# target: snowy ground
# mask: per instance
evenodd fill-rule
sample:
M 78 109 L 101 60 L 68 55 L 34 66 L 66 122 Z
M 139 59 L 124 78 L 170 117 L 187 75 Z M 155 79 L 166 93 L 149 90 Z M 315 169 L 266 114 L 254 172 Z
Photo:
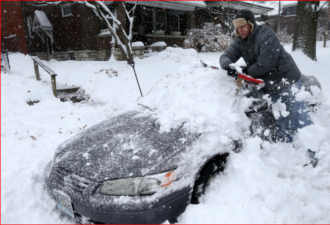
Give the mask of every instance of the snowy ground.
M 233 79 L 227 76 L 225 71 L 212 71 L 199 67 L 199 60 L 218 66 L 219 53 L 204 53 L 198 54 L 190 50 L 172 52 L 166 51 L 141 60 L 136 59 L 136 69 L 145 98 L 139 98 L 139 91 L 131 68 L 124 62 L 113 61 L 105 62 L 52 61 L 47 63 L 57 74 L 57 84 L 63 86 L 81 86 L 91 98 L 89 103 L 83 104 L 64 103 L 53 97 L 50 85 L 50 78 L 45 72 L 41 72 L 41 81 L 35 81 L 31 57 L 18 54 L 10 55 L 11 69 L 10 74 L 1 73 L 1 219 L 1 223 L 74 223 L 74 221 L 62 216 L 57 210 L 54 202 L 49 197 L 44 189 L 43 172 L 46 165 L 52 158 L 55 148 L 64 141 L 85 129 L 103 120 L 131 109 L 143 110 L 136 104 L 140 102 L 156 108 L 164 131 L 184 121 L 192 128 L 202 132 L 217 131 L 220 122 L 225 120 L 227 125 L 237 123 L 237 117 L 231 106 L 235 96 L 235 85 Z M 277 143 L 272 145 L 257 138 L 247 138 L 243 151 L 238 154 L 231 154 L 224 173 L 216 177 L 203 197 L 199 205 L 190 205 L 179 219 L 179 223 L 329 223 L 330 219 L 330 120 L 330 87 L 329 61 L 330 55 L 330 47 L 323 49 L 321 41 L 317 45 L 317 62 L 311 61 L 300 52 L 291 53 L 303 74 L 316 76 L 322 84 L 325 101 L 312 116 L 315 124 L 301 131 L 296 138 L 295 147 L 290 144 Z M 305 151 L 311 144 L 320 160 L 316 168 L 302 166 L 306 161 Z M 25 103 L 30 100 L 41 102 L 32 106 Z M 227 135 L 235 135 L 232 130 Z M 286 46 L 289 53 L 292 47 Z

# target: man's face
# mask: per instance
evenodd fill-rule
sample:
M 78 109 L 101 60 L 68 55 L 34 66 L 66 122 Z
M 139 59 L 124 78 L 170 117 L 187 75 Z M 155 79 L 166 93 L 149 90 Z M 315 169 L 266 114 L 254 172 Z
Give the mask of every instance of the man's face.
M 251 26 L 250 24 L 246 24 L 246 25 L 239 27 L 238 26 L 238 31 L 243 39 L 247 38 L 248 36 L 251 32 Z

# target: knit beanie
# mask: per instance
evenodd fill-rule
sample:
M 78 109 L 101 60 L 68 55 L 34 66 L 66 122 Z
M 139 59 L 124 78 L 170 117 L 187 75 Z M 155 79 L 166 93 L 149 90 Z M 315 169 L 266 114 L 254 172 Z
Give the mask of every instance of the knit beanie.
M 254 15 L 253 14 L 250 10 L 239 10 L 235 17 L 235 19 L 233 21 L 234 26 L 236 27 L 235 32 L 236 36 L 240 36 L 239 32 L 238 31 L 238 27 L 244 26 L 245 25 L 249 23 L 251 26 L 251 32 L 252 32 L 256 24 Z

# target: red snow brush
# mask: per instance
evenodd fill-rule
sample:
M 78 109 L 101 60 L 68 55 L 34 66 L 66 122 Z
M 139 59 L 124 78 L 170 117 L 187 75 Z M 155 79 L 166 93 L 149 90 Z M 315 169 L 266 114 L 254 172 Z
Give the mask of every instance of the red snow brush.
M 255 83 L 262 84 L 264 83 L 264 81 L 260 79 L 257 79 L 253 78 L 250 76 L 238 73 L 238 77 L 242 78 L 244 80 L 250 81 Z M 219 70 L 220 69 L 219 67 L 211 66 L 210 66 L 206 64 L 201 60 L 201 63 L 203 67 L 208 67 L 215 70 Z

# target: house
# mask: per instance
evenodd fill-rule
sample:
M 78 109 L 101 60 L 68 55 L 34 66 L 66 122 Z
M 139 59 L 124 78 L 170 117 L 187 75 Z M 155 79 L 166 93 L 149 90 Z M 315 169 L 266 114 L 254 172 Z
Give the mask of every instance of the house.
M 106 27 L 98 16 L 89 8 L 82 4 L 75 2 L 63 2 L 59 3 L 45 2 L 21 2 L 23 11 L 28 49 L 29 54 L 38 56 L 43 59 L 72 60 L 105 60 L 109 59 L 111 52 L 111 36 Z M 195 22 L 194 13 L 196 9 L 206 7 L 203 2 L 163 2 L 141 2 L 137 8 L 135 21 L 133 31 L 133 41 L 141 41 L 146 45 L 150 45 L 155 42 L 162 41 L 166 42 L 168 46 L 182 46 L 186 30 L 190 29 L 195 27 Z M 110 1 L 104 2 L 122 23 L 125 28 L 125 11 L 120 2 Z M 132 1 L 127 4 L 133 4 L 136 2 Z
M 293 35 L 295 27 L 296 19 L 297 8 L 297 4 L 296 2 L 294 3 L 289 3 L 282 6 L 280 18 L 280 26 L 279 28 L 277 27 L 278 13 L 276 12 L 268 17 L 269 26 L 275 31 L 277 31 L 279 29 L 284 31 L 285 30 L 288 35 Z
M 99 47 L 96 36 L 104 27 L 99 19 L 92 10 L 77 2 L 62 2 L 58 3 L 46 2 L 34 2 L 28 1 L 26 2 L 22 2 L 28 49 L 29 55 L 36 55 L 43 59 L 72 60 L 105 60 L 110 57 L 110 53 L 108 49 Z
M 12 52 L 19 52 L 24 54 L 28 53 L 25 36 L 24 24 L 23 15 L 22 9 L 20 1 L 11 2 L 7 1 L 2 1 L 1 4 L 1 50 L 6 50 Z
M 263 21 L 267 20 L 267 16 L 268 12 L 272 11 L 274 8 L 261 4 L 255 2 L 235 1 L 206 1 L 206 9 L 197 11 L 196 15 L 198 22 L 198 28 L 202 28 L 207 23 L 219 24 L 223 28 L 223 32 L 229 35 L 233 34 L 234 28 L 232 22 L 238 10 L 247 9 L 253 12 L 256 17 L 260 17 L 260 20 Z
M 25 43 L 26 51 L 31 55 L 35 55 L 42 59 L 71 60 L 108 60 L 114 46 L 110 33 L 99 17 L 91 9 L 80 3 L 73 1 L 48 2 L 23 1 L 16 5 L 15 2 L 6 2 L 6 4 L 17 8 L 16 12 L 21 11 L 21 30 L 20 43 Z M 133 28 L 133 41 L 139 41 L 143 42 L 145 46 L 149 46 L 156 42 L 164 42 L 169 46 L 177 46 L 182 47 L 187 31 L 194 28 L 201 28 L 206 23 L 222 24 L 224 32 L 230 33 L 231 21 L 233 17 L 239 9 L 250 9 L 255 13 L 261 15 L 267 14 L 272 8 L 258 4 L 237 1 L 237 2 L 174 1 L 141 1 L 137 7 L 135 17 Z M 122 23 L 123 26 L 127 31 L 125 11 L 120 1 L 105 1 L 106 6 L 113 12 Z M 135 4 L 135 1 L 128 1 L 128 8 Z M 222 13 L 225 12 L 222 17 L 218 15 Z M 2 34 L 5 32 L 2 26 Z M 22 34 L 24 29 L 25 35 Z
M 292 2 L 294 3 L 287 3 L 282 6 L 282 8 L 280 18 L 280 25 L 279 29 L 286 32 L 289 35 L 293 35 L 295 30 L 296 21 L 297 9 L 297 2 Z M 320 10 L 319 15 L 318 23 L 317 40 L 323 40 L 325 28 L 327 25 L 327 20 L 330 20 L 330 16 L 328 12 L 328 4 L 327 4 Z M 278 14 L 273 14 L 268 17 L 269 26 L 275 31 L 277 31 L 277 24 Z M 330 25 L 328 22 L 328 33 L 330 33 Z M 321 6 L 325 3 L 324 2 L 320 2 L 320 6 Z M 328 39 L 330 39 L 330 35 L 328 35 Z

